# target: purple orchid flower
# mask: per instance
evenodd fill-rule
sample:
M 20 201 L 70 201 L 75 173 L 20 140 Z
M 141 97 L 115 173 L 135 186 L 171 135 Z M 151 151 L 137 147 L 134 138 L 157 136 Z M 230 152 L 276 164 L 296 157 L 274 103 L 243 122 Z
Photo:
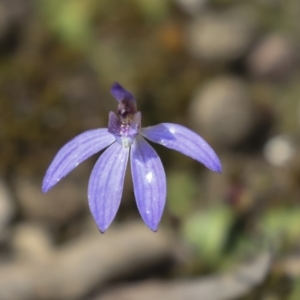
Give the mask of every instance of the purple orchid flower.
M 134 192 L 138 209 L 143 220 L 151 230 L 157 231 L 158 225 L 161 219 L 166 199 L 166 178 L 162 162 L 157 154 L 144 137 L 153 142 L 178 151 L 202 163 L 208 168 L 216 172 L 221 172 L 222 168 L 219 158 L 208 144 L 198 135 L 187 128 L 177 124 L 165 123 L 141 129 L 141 113 L 137 111 L 135 97 L 116 82 L 111 89 L 111 93 L 119 103 L 117 114 L 110 112 L 108 127 L 86 131 L 77 136 L 60 149 L 49 167 L 43 181 L 42 190 L 45 194 L 56 184 L 83 161 L 99 151 L 107 148 L 97 161 L 91 174 L 88 187 L 88 197 L 90 210 L 100 231 L 104 233 L 114 219 L 120 204 L 123 189 L 125 173 L 129 155 L 134 188 Z

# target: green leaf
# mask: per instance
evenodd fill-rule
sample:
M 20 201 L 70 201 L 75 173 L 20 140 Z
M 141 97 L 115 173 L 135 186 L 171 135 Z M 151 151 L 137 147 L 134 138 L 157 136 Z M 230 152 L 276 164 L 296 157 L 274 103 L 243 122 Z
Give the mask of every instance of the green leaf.
M 94 13 L 94 0 L 66 0 L 62 1 L 58 0 L 46 0 L 42 1 L 37 1 L 37 5 L 38 5 L 41 11 L 43 16 L 45 17 L 45 21 L 49 28 L 53 31 L 64 41 L 80 48 L 85 47 L 85 45 L 89 43 L 93 33 L 93 30 L 91 22 L 93 11 Z
M 289 246 L 294 244 L 298 241 L 300 234 L 300 209 L 296 207 L 297 208 L 280 208 L 269 212 L 263 217 L 262 224 L 262 228 L 263 232 L 271 242 L 275 241 L 282 246 L 282 242 L 286 242 Z
M 188 172 L 182 172 L 172 171 L 168 177 L 168 206 L 171 213 L 180 218 L 182 218 L 192 211 L 193 207 L 193 201 L 195 197 L 196 191 L 196 185 L 195 181 L 192 177 Z
M 233 220 L 233 216 L 231 212 L 228 208 L 221 206 L 223 207 L 217 207 L 201 213 L 196 214 L 187 220 L 183 227 L 183 233 L 188 242 L 193 246 L 194 246 L 197 252 L 201 257 L 203 261 L 212 264 L 216 263 L 220 259 L 225 243 L 226 243 Z

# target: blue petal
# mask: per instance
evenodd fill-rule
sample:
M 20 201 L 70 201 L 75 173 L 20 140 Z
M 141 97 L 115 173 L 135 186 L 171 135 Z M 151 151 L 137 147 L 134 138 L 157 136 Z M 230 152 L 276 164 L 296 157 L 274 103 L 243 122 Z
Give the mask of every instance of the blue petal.
M 111 92 L 112 94 L 119 102 L 125 99 L 132 100 L 134 100 L 134 96 L 128 91 L 122 87 L 119 83 L 114 83 L 111 88 Z
M 162 123 L 152 127 L 142 128 L 140 133 L 144 136 L 151 141 L 162 145 L 168 148 L 173 149 L 182 153 L 204 164 L 208 168 L 216 172 L 222 172 L 222 168 L 221 163 L 218 157 L 212 148 L 208 144 L 204 139 L 194 132 L 183 126 L 176 124 L 166 123 Z
M 115 141 L 115 137 L 112 134 L 108 133 L 107 129 L 96 129 L 87 131 L 77 136 L 61 148 L 53 160 L 48 169 L 45 175 L 42 186 L 42 190 L 44 193 L 48 191 L 79 164 L 83 161 L 111 144 Z
M 140 214 L 146 224 L 151 230 L 156 231 L 159 223 L 161 219 L 166 200 L 166 179 L 163 166 L 159 157 L 153 148 L 139 135 L 132 146 L 131 155 L 131 166 L 135 197 Z
M 119 207 L 122 195 L 125 174 L 128 158 L 129 148 L 124 148 L 118 143 L 114 143 L 102 154 L 95 165 L 90 177 L 88 191 L 89 207 L 97 225 L 102 233 L 106 231 L 106 230 L 113 220 Z

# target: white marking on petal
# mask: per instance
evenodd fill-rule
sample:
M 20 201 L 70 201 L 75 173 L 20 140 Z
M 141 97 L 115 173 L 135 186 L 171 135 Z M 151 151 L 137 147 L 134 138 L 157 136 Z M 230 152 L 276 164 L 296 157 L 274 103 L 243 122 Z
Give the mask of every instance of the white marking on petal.
M 176 132 L 175 128 L 171 127 L 169 128 L 171 129 L 169 129 L 172 134 L 174 134 Z
M 153 177 L 153 173 L 151 172 L 150 172 L 146 174 L 146 178 L 149 183 L 151 183 Z
M 151 230 L 156 231 L 161 218 L 165 203 L 166 197 L 166 179 L 163 167 L 160 159 L 155 151 L 143 138 L 138 136 L 132 146 L 131 153 L 131 168 L 133 180 L 134 192 L 139 211 L 144 221 Z
M 121 142 L 124 149 L 125 147 L 125 149 L 130 147 L 132 144 L 132 139 L 131 139 L 128 137 L 121 137 Z

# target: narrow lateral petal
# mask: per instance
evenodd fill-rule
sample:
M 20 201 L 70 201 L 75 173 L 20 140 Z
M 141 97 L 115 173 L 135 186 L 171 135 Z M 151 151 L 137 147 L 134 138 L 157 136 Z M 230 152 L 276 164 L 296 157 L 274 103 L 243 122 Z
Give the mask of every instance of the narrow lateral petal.
M 103 234 L 106 230 L 113 220 L 119 207 L 122 195 L 125 173 L 128 160 L 129 148 L 124 148 L 118 143 L 114 143 L 102 154 L 95 165 L 90 177 L 88 191 L 89 206 L 92 214 L 98 227 Z
M 218 157 L 212 148 L 208 144 L 204 139 L 194 132 L 187 128 L 183 126 L 177 124 L 167 123 L 164 123 L 141 129 L 141 134 L 151 141 L 162 145 L 168 148 L 173 149 L 182 153 L 198 161 L 203 164 L 208 168 L 216 172 L 222 172 L 222 168 L 221 163 Z
M 111 93 L 115 98 L 119 102 L 125 99 L 132 100 L 134 100 L 134 96 L 128 91 L 119 84 L 120 83 L 115 82 L 112 86 L 111 89 Z
M 42 190 L 44 193 L 48 191 L 79 164 L 86 159 L 105 148 L 111 144 L 115 141 L 115 137 L 108 132 L 106 128 L 101 128 L 87 131 L 77 136 L 61 148 L 53 160 L 48 169 L 45 175 L 42 186 Z
M 140 136 L 138 136 L 132 146 L 131 151 L 131 168 L 133 180 L 135 198 L 141 216 L 148 227 L 153 231 L 157 231 L 158 225 L 161 219 L 166 200 L 166 179 L 163 166 L 159 157 L 153 148 Z

